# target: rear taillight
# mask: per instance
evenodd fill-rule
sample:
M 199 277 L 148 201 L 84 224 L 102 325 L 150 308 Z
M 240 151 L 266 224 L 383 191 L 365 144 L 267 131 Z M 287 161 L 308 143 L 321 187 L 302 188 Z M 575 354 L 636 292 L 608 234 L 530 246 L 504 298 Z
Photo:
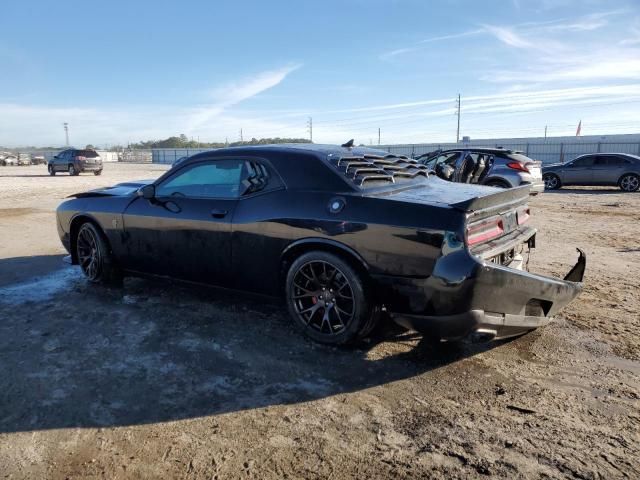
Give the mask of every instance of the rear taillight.
M 468 226 L 466 232 L 467 244 L 470 246 L 491 240 L 500 236 L 504 233 L 504 228 L 502 219 L 499 217 L 494 217 L 475 223 Z
M 519 162 L 513 161 L 515 162 L 510 162 L 506 164 L 509 168 L 520 171 L 528 173 L 530 173 L 527 167 L 523 164 Z
M 517 209 L 516 213 L 518 226 L 519 225 L 521 225 L 525 223 L 529 220 L 530 216 L 530 209 L 528 206 L 524 206 Z
M 86 160 L 86 157 L 84 156 L 75 156 L 75 160 L 82 161 Z

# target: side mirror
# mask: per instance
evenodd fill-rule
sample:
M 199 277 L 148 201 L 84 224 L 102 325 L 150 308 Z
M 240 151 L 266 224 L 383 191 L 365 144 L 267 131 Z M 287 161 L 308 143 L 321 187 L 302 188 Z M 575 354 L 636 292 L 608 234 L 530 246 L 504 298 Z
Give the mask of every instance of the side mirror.
M 153 199 L 155 196 L 155 185 L 151 184 L 141 187 L 138 191 L 138 196 L 143 198 L 149 200 Z
M 56 155 L 52 158 L 54 159 L 58 159 L 59 157 L 60 156 Z

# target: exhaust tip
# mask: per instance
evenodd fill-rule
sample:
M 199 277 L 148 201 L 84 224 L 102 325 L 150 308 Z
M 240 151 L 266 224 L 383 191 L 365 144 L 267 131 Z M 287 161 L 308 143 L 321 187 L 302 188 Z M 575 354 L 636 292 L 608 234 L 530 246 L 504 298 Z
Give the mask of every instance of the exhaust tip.
M 470 336 L 470 340 L 474 343 L 484 343 L 492 341 L 497 335 L 497 331 L 492 329 L 480 328 L 473 332 Z

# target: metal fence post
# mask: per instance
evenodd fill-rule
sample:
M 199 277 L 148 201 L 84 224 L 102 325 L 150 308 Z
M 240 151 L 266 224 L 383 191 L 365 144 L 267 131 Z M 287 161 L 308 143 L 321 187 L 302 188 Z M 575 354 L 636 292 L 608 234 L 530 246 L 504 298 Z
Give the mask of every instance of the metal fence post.
M 601 142 L 598 142 L 597 145 L 597 153 L 600 153 L 601 151 Z
M 563 156 L 564 158 L 563 151 L 563 144 L 561 141 L 560 146 L 560 162 L 563 163 Z
M 525 154 L 528 158 L 529 154 L 529 143 L 526 143 L 526 152 Z

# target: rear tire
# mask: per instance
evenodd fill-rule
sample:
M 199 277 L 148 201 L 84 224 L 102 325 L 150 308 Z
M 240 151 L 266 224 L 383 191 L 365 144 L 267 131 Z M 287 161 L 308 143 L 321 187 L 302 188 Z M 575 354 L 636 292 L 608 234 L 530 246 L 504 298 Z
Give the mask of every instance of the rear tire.
M 633 192 L 637 191 L 640 187 L 640 177 L 635 174 L 624 174 L 620 179 L 618 184 L 620 189 L 626 192 Z
M 119 268 L 115 264 L 112 253 L 105 235 L 97 226 L 88 221 L 82 224 L 79 228 L 75 243 L 77 259 L 83 273 L 88 280 L 93 283 L 100 283 L 112 285 L 122 285 L 122 274 Z
M 48 172 L 50 176 L 55 176 L 56 173 L 52 165 L 48 165 Z
M 543 175 L 543 180 L 545 184 L 545 189 L 548 190 L 555 190 L 561 188 L 562 185 L 560 180 L 558 176 L 554 174 L 547 174 Z
M 75 168 L 73 164 L 70 164 L 68 167 L 68 172 L 70 176 L 77 176 L 79 173 Z
M 286 295 L 289 312 L 295 324 L 305 335 L 318 342 L 331 345 L 346 345 L 362 338 L 372 331 L 379 319 L 379 309 L 374 306 L 369 296 L 367 286 L 362 276 L 345 261 L 336 255 L 322 251 L 312 251 L 300 256 L 291 265 L 286 276 Z

